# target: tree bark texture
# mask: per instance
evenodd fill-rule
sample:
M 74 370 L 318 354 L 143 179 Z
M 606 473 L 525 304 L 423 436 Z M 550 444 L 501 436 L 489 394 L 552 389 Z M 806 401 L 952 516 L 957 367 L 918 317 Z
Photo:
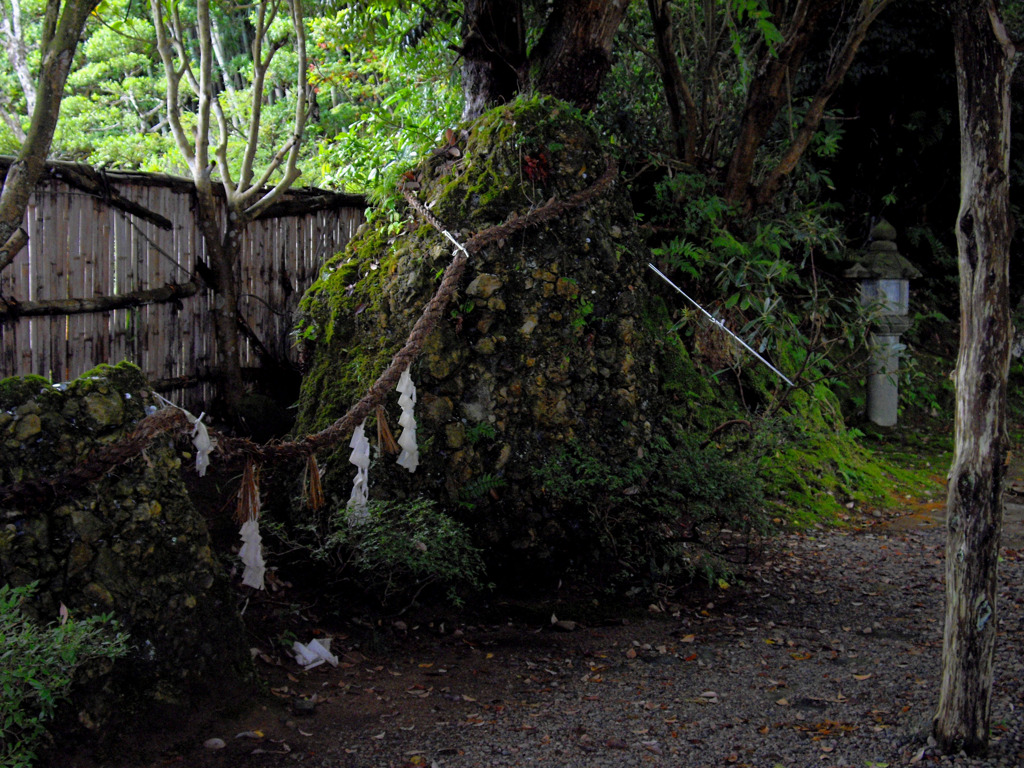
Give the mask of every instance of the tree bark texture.
M 17 159 L 8 170 L 0 198 L 0 271 L 8 266 L 27 242 L 22 223 L 30 195 L 44 171 L 59 113 L 64 89 L 78 43 L 90 14 L 98 4 L 98 0 L 65 0 L 63 7 L 60 0 L 48 0 L 43 22 L 40 72 L 30 126 Z
M 957 0 L 952 6 L 961 127 L 961 204 L 956 225 L 960 279 L 960 348 L 956 372 L 956 430 L 954 459 L 949 476 L 947 507 L 946 596 L 941 692 L 933 726 L 937 743 L 946 752 L 982 753 L 987 748 L 996 632 L 997 563 L 1002 514 L 1002 485 L 1007 447 L 1006 396 L 1011 330 L 1008 289 L 1011 228 L 1009 210 L 1010 83 L 1014 51 L 1001 22 L 995 0 Z
M 626 13 L 629 0 L 562 0 L 555 3 L 540 39 L 530 54 L 530 67 L 537 72 L 535 84 L 539 91 L 574 104 L 585 111 L 595 108 L 603 80 L 612 65 L 611 55 L 613 39 Z
M 536 45 L 527 53 L 525 28 L 521 0 L 467 0 L 464 9 L 463 45 L 460 51 L 464 61 L 462 68 L 465 103 L 463 118 L 467 120 L 477 117 L 489 108 L 506 102 L 528 87 L 574 104 L 585 111 L 594 108 L 605 76 L 610 69 L 613 38 L 624 17 L 628 4 L 628 0 L 561 0 L 553 4 Z
M 524 22 L 520 0 L 465 0 L 463 38 L 461 51 L 464 61 L 462 72 L 464 99 L 463 120 L 474 119 L 491 107 L 511 100 L 520 91 L 520 75 L 526 62 Z

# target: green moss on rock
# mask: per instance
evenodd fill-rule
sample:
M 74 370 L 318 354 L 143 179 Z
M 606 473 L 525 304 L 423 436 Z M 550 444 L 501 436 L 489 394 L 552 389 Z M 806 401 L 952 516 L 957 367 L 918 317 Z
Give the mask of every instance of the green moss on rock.
M 648 298 L 643 273 L 645 250 L 634 229 L 634 216 L 622 188 L 616 187 L 548 225 L 529 228 L 473 256 L 447 315 L 429 336 L 411 374 L 417 386 L 421 466 L 414 476 L 388 462 L 376 462 L 371 472 L 371 495 L 382 499 L 427 494 L 470 523 L 480 539 L 491 544 L 491 563 L 512 557 L 547 560 L 574 536 L 560 518 L 560 502 L 545 495 L 532 470 L 558 447 L 572 441 L 586 445 L 596 458 L 614 465 L 635 457 L 662 418 L 653 341 L 637 321 Z M 303 300 L 300 333 L 307 341 L 308 369 L 301 392 L 297 428 L 303 432 L 324 428 L 362 396 L 404 342 L 451 259 L 451 244 L 430 226 L 412 225 L 393 237 L 366 226 L 344 254 L 331 261 Z M 604 172 L 608 161 L 600 140 L 575 110 L 550 99 L 532 99 L 497 109 L 467 127 L 455 153 L 443 148 L 418 167 L 419 197 L 460 241 L 554 199 L 588 188 Z M 347 498 L 353 472 L 344 449 L 325 465 L 325 489 L 337 499 Z M 503 488 L 466 503 L 467 487 L 485 477 L 499 477 Z M 387 404 L 388 417 L 395 432 L 398 414 L 396 393 Z
M 196 688 L 241 679 L 248 667 L 248 656 L 235 604 L 222 570 L 212 555 L 205 523 L 190 501 L 179 474 L 180 460 L 167 441 L 157 441 L 138 457 L 121 466 L 91 486 L 47 502 L 4 508 L 0 536 L 0 581 L 18 586 L 38 581 L 40 586 L 27 609 L 42 622 L 54 619 L 62 602 L 76 617 L 111 611 L 129 634 L 133 651 L 108 673 L 87 683 L 75 701 L 84 722 L 109 725 L 133 717 L 158 701 L 184 703 Z M 37 376 L 2 381 L 5 420 L 0 420 L 0 484 L 60 475 L 84 460 L 96 447 L 118 441 L 155 404 L 144 376 L 135 365 L 101 366 L 66 384 L 54 386 Z

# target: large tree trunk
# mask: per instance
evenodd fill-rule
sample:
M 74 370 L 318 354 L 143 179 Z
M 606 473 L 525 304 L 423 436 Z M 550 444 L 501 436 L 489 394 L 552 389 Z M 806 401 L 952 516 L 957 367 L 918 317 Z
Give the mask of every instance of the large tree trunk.
M 1008 295 L 1010 226 L 1008 200 L 1010 85 L 1014 51 L 1001 22 L 995 0 L 957 0 L 952 7 L 961 125 L 961 204 L 956 227 L 959 255 L 961 310 L 960 349 L 956 373 L 956 444 L 947 500 L 946 605 L 940 698 L 933 733 L 944 752 L 981 753 L 987 748 L 996 631 L 997 564 L 1002 514 L 1002 484 L 1008 440 L 1006 429 L 1006 396 L 1011 330 Z
M 612 42 L 628 7 L 628 0 L 563 0 L 555 3 L 540 40 L 534 50 L 530 51 L 530 65 L 538 74 L 535 83 L 539 91 L 572 103 L 588 112 L 596 105 L 601 85 L 612 64 Z
M 611 65 L 612 41 L 628 7 L 628 0 L 564 0 L 554 3 L 537 43 L 527 56 L 525 41 L 526 37 L 521 1 L 517 0 L 469 0 L 465 3 L 463 41 L 460 51 L 464 60 L 462 71 L 465 100 L 463 120 L 474 119 L 489 108 L 507 102 L 528 85 L 588 111 L 595 106 L 601 85 Z
M 520 90 L 520 73 L 526 61 L 525 36 L 521 3 L 517 0 L 467 0 L 465 4 L 463 38 L 461 53 L 464 59 L 462 74 L 465 103 L 463 114 L 464 121 L 474 119 L 491 107 L 511 100 Z

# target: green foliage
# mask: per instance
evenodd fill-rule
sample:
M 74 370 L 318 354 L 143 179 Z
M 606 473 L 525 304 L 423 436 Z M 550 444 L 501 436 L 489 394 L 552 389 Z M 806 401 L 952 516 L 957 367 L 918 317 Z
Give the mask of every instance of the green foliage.
M 575 547 L 583 569 L 615 574 L 614 581 L 643 586 L 651 592 L 703 575 L 711 584 L 732 572 L 748 555 L 754 539 L 766 530 L 762 482 L 757 475 L 758 459 L 754 452 L 732 453 L 716 445 L 702 445 L 694 435 L 679 434 L 674 439 L 656 438 L 636 460 L 623 467 L 609 467 L 594 459 L 582 444 L 570 443 L 536 471 L 546 493 L 576 514 Z
M 46 736 L 46 721 L 52 718 L 59 701 L 67 696 L 75 681 L 76 674 L 84 665 L 97 660 L 113 660 L 127 652 L 126 636 L 116 632 L 117 625 L 108 614 L 80 621 L 69 620 L 42 627 L 25 616 L 22 606 L 31 596 L 36 586 L 15 587 L 0 585 L 0 764 L 6 768 L 29 768 L 37 757 L 36 750 Z
M 266 530 L 282 539 L 294 554 L 309 562 L 326 566 L 324 578 L 327 587 L 355 587 L 385 604 L 414 597 L 427 587 L 443 587 L 452 601 L 459 602 L 461 591 L 482 589 L 485 569 L 480 551 L 473 545 L 465 527 L 438 509 L 434 501 L 420 498 L 404 502 L 386 501 L 371 501 L 364 511 L 356 512 L 342 506 L 322 521 L 301 523 L 292 534 L 287 533 L 283 525 L 268 523 Z
M 486 421 L 482 421 L 466 429 L 466 439 L 469 444 L 473 445 L 477 444 L 483 440 L 493 439 L 496 435 L 496 431 L 493 425 Z
M 755 216 L 741 217 L 720 197 L 703 174 L 676 174 L 659 184 L 655 222 L 670 223 L 677 235 L 651 250 L 656 257 L 683 278 L 688 294 L 701 301 L 760 353 L 773 360 L 791 379 L 807 381 L 836 380 L 848 376 L 856 352 L 863 347 L 868 326 L 864 311 L 848 282 L 834 282 L 828 278 L 844 255 L 836 225 L 829 219 L 830 208 L 817 204 L 799 205 L 786 212 L 765 211 Z M 714 338 L 695 339 L 696 332 L 706 324 L 688 307 L 681 308 L 676 328 L 690 337 L 690 348 L 697 348 L 720 369 L 760 365 L 716 329 Z
M 490 493 L 504 487 L 506 483 L 503 478 L 487 473 L 474 478 L 467 483 L 460 489 L 459 496 L 460 504 L 471 509 L 475 506 L 475 502 Z M 467 441 L 469 438 L 469 432 L 467 432 Z
M 458 121 L 461 108 L 461 94 L 451 41 L 457 37 L 457 16 L 451 11 L 396 2 L 367 5 L 361 2 L 342 3 L 334 15 L 324 15 L 311 21 L 311 82 L 319 95 L 322 120 L 317 131 L 322 138 L 316 160 L 318 184 L 361 191 L 374 191 L 379 197 L 390 195 L 400 172 L 415 162 L 444 132 Z

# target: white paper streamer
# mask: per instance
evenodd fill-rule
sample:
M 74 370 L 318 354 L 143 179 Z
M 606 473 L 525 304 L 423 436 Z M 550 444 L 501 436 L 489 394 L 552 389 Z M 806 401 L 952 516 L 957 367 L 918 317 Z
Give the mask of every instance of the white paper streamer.
M 357 471 L 348 505 L 350 512 L 349 518 L 350 522 L 356 522 L 365 519 L 366 515 L 365 509 L 368 499 L 368 470 L 370 462 L 370 445 L 364 431 L 365 419 L 354 431 L 349 445 L 353 449 L 349 461 L 357 467 Z
M 405 467 L 411 474 L 417 469 L 419 457 L 416 436 L 417 425 L 415 420 L 414 409 L 416 401 L 416 389 L 407 368 L 402 374 L 396 388 L 400 394 L 399 404 L 402 409 L 402 413 L 398 423 L 403 429 L 397 441 L 402 450 L 397 460 L 398 465 Z
M 245 565 L 243 576 L 243 584 L 259 590 L 265 589 L 264 578 L 265 570 L 265 564 L 262 553 L 261 538 L 258 527 L 258 523 L 254 518 L 242 524 L 240 532 L 243 544 L 239 552 L 239 557 Z
M 216 446 L 216 440 L 210 438 L 206 427 L 202 422 L 206 412 L 201 413 L 198 418 L 189 412 L 153 391 L 154 398 L 166 407 L 172 407 L 182 411 L 193 428 L 191 436 L 193 445 L 196 450 L 196 471 L 199 476 L 203 477 L 210 462 L 209 456 Z
M 196 468 L 197 474 L 201 477 L 205 476 L 205 472 L 209 465 L 209 456 L 215 446 L 215 441 L 210 438 L 206 426 L 201 422 L 206 413 L 201 413 L 197 419 L 186 411 L 186 416 L 194 425 L 192 433 L 192 442 L 196 450 Z

